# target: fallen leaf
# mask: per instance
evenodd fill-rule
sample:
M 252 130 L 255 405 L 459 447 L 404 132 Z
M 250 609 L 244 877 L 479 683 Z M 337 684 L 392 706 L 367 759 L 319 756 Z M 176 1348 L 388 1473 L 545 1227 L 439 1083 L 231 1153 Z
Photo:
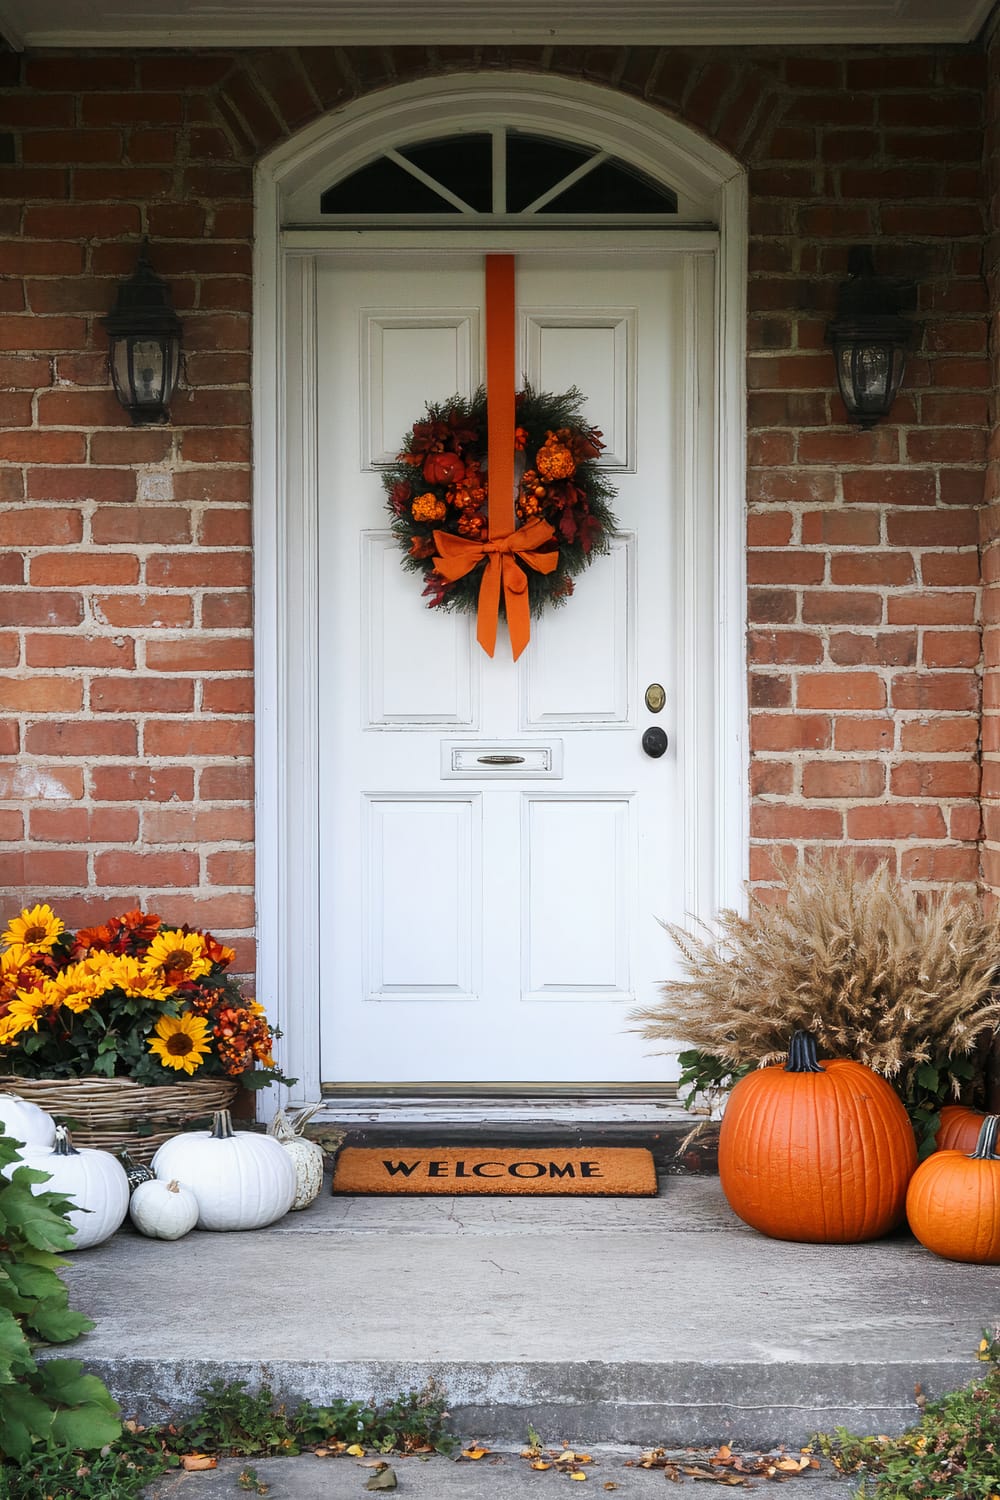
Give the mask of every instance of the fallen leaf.
M 359 1467 L 375 1469 L 377 1471 L 381 1471 L 389 1466 L 386 1460 L 382 1459 L 369 1459 L 358 1465 Z
M 724 1464 L 728 1463 L 732 1456 L 732 1451 L 728 1445 L 721 1445 L 714 1457 L 713 1461 Z
M 810 1466 L 808 1458 L 797 1459 L 793 1458 L 785 1458 L 778 1461 L 775 1466 L 777 1470 L 784 1472 L 797 1473 Z
M 552 1464 L 549 1462 L 539 1459 L 540 1460 L 533 1461 L 530 1466 L 533 1470 L 540 1471 L 545 1471 L 551 1468 Z
M 581 1470 L 577 1470 L 569 1473 L 569 1479 L 577 1481 L 586 1481 L 588 1476 Z
M 345 1449 L 348 1455 L 356 1457 L 363 1457 L 365 1454 L 365 1450 L 360 1444 L 352 1444 Z
M 388 1490 L 394 1490 L 397 1486 L 397 1478 L 393 1469 L 387 1465 L 378 1473 L 369 1478 L 366 1482 L 364 1488 L 369 1491 Z
M 619 1486 L 616 1482 L 606 1481 L 603 1486 L 604 1490 L 617 1490 Z
M 217 1458 L 203 1454 L 188 1454 L 181 1457 L 181 1467 L 187 1471 L 194 1471 L 211 1470 L 217 1468 Z
M 462 1451 L 461 1457 L 475 1461 L 481 1460 L 485 1456 L 490 1453 L 490 1449 L 483 1447 L 472 1447 Z
M 330 1450 L 324 1447 L 320 1447 L 313 1450 L 313 1454 L 318 1458 L 324 1458 L 329 1455 Z

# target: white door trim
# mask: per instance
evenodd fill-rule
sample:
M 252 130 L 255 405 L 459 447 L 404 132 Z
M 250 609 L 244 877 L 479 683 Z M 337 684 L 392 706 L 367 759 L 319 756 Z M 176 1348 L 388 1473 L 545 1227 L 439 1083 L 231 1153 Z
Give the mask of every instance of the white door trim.
M 316 809 L 318 800 L 316 615 L 319 581 L 316 575 L 315 516 L 309 504 L 315 447 L 307 438 L 318 417 L 307 408 L 294 443 L 286 443 L 285 359 L 291 336 L 285 313 L 285 265 L 306 248 L 298 235 L 281 236 L 287 192 L 314 178 L 321 160 L 335 176 L 342 143 L 364 134 L 371 155 L 397 142 L 408 118 L 424 117 L 433 98 L 435 123 L 446 133 L 462 116 L 471 95 L 491 95 L 496 113 L 562 135 L 569 109 L 620 156 L 655 164 L 654 175 L 682 174 L 689 191 L 713 207 L 718 228 L 716 425 L 718 437 L 714 539 L 704 511 L 688 507 L 692 537 L 713 559 L 703 581 L 712 588 L 714 705 L 699 701 L 697 683 L 690 678 L 687 713 L 710 716 L 715 758 L 698 791 L 715 810 L 710 850 L 690 844 L 692 909 L 707 919 L 720 905 L 740 906 L 748 867 L 745 528 L 745 362 L 747 201 L 745 173 L 729 155 L 686 126 L 635 100 L 574 80 L 507 74 L 429 80 L 373 95 L 319 121 L 271 153 L 257 168 L 253 365 L 258 994 L 284 1035 L 278 1051 L 287 1072 L 298 1078 L 294 1099 L 319 1097 L 318 1027 L 319 863 Z M 310 275 L 299 280 L 299 345 L 304 371 L 313 367 Z M 282 1101 L 261 1101 L 265 1111 Z

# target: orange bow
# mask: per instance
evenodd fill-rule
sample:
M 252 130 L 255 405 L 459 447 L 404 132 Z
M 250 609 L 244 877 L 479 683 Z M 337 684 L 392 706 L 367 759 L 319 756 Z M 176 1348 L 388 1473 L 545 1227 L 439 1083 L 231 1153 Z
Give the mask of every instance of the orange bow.
M 483 541 L 467 539 L 436 529 L 433 534 L 437 552 L 432 562 L 437 572 L 451 582 L 467 575 L 485 557 L 487 564 L 481 583 L 478 600 L 477 637 L 484 651 L 492 657 L 495 649 L 501 590 L 501 585 L 514 660 L 518 658 L 530 639 L 530 609 L 527 577 L 517 559 L 543 574 L 551 573 L 559 564 L 559 551 L 540 552 L 536 549 L 555 538 L 555 530 L 541 518 L 532 520 L 508 535 Z

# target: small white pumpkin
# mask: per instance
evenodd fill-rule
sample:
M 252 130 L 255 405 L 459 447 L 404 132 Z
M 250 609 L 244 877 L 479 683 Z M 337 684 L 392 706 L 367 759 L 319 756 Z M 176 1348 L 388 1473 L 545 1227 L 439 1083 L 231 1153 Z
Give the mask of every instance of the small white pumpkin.
M 27 1146 L 51 1147 L 55 1139 L 55 1122 L 52 1116 L 38 1106 L 13 1093 L 0 1093 L 0 1133 L 10 1136 Z
M 129 1205 L 129 1214 L 136 1227 L 145 1236 L 165 1240 L 175 1240 L 182 1237 L 195 1227 L 199 1213 L 198 1200 L 191 1191 L 174 1180 L 167 1182 L 154 1178 L 140 1183 L 133 1189 Z
M 308 1139 L 302 1134 L 305 1126 L 322 1106 L 320 1102 L 305 1106 L 290 1117 L 279 1107 L 268 1129 L 268 1134 L 275 1138 L 292 1159 L 296 1175 L 296 1196 L 291 1206 L 292 1210 L 300 1210 L 313 1202 L 322 1190 L 324 1165 L 324 1152 L 316 1142 Z
M 77 1206 L 68 1213 L 68 1220 L 77 1229 L 71 1249 L 78 1250 L 100 1244 L 116 1232 L 126 1217 L 129 1199 L 129 1185 L 124 1169 L 111 1153 L 93 1148 L 75 1148 L 67 1130 L 60 1125 L 55 1131 L 55 1143 L 51 1149 L 38 1147 L 26 1148 L 21 1153 L 23 1164 L 48 1172 L 50 1181 L 32 1185 L 33 1192 L 55 1192 L 73 1201 Z
M 290 1210 L 296 1194 L 296 1173 L 290 1157 L 272 1136 L 248 1131 L 234 1131 L 228 1109 L 215 1112 L 211 1130 L 188 1132 L 173 1136 L 157 1150 L 151 1165 L 159 1180 L 177 1180 L 193 1193 L 199 1205 L 197 1228 L 222 1231 L 247 1230 L 263 1227 L 283 1217 Z

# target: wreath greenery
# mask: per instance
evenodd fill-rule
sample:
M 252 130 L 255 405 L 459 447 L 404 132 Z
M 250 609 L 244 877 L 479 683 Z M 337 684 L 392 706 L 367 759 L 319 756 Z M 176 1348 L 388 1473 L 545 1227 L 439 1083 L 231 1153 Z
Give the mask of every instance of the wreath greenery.
M 426 418 L 415 423 L 397 459 L 383 474 L 394 535 L 404 553 L 403 567 L 422 574 L 428 606 L 475 613 L 486 559 L 458 581 L 445 580 L 434 568 L 435 530 L 474 540 L 487 539 L 487 412 L 485 391 L 481 389 L 469 400 L 456 396 L 440 404 L 427 404 Z M 538 615 L 546 605 L 560 605 L 574 590 L 573 580 L 596 556 L 606 553 L 617 526 L 610 504 L 616 492 L 596 463 L 604 447 L 601 433 L 582 418 L 583 394 L 575 387 L 561 395 L 538 393 L 527 385 L 515 398 L 518 489 L 514 507 L 517 527 L 541 516 L 556 533 L 544 550 L 558 551 L 558 564 L 550 574 L 526 569 L 531 613 Z

